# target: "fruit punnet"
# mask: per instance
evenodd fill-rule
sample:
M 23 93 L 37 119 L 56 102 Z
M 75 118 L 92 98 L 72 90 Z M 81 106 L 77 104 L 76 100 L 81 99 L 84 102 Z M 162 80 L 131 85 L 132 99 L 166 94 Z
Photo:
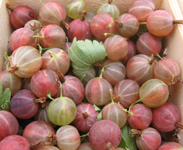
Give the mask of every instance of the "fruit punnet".
M 139 21 L 140 22 L 146 22 L 147 19 L 151 12 L 153 12 L 155 9 L 155 5 L 153 1 L 149 0 L 135 0 L 131 5 L 129 8 L 128 12 L 135 16 Z
M 107 38 L 104 42 L 104 46 L 106 50 L 107 57 L 112 60 L 117 61 L 123 59 L 126 55 L 128 51 L 128 44 L 127 39 L 119 35 L 113 35 L 109 37 L 107 37 Z
M 172 31 L 174 27 L 174 24 L 182 24 L 183 22 L 182 20 L 174 20 L 174 19 L 173 15 L 169 12 L 165 10 L 157 10 L 155 11 L 150 13 L 150 14 L 147 19 L 146 26 L 147 24 L 147 30 L 148 28 L 149 32 L 156 36 L 163 37 L 164 37 L 170 34 Z
M 129 124 L 131 128 L 136 129 L 146 129 L 151 124 L 152 120 L 152 113 L 151 109 L 143 104 L 138 104 L 136 105 L 128 111 L 128 117 L 127 119 Z
M 11 112 L 3 110 L 1 110 L 0 113 L 0 128 L 1 126 L 0 131 L 0 141 L 2 140 L 6 137 L 12 135 L 16 135 L 18 132 L 19 128 L 19 124 L 17 119 Z M 2 146 L 1 143 L 1 141 L 0 143 L 0 150 Z
M 6 90 L 4 89 L 9 88 L 11 91 L 11 96 L 12 96 L 22 88 L 22 82 L 21 78 L 13 73 L 14 74 L 10 74 L 7 70 L 0 72 L 0 82 L 1 82 L 3 86 L 3 90 Z
M 48 97 L 48 94 L 52 95 L 50 96 L 52 97 L 57 94 L 57 92 L 59 88 L 59 77 L 54 71 L 47 69 L 44 69 L 37 71 L 37 73 L 32 76 L 30 84 L 31 91 L 38 97 L 40 98 L 43 97 Z
M 136 81 L 129 79 L 125 79 L 117 83 L 114 87 L 114 94 L 115 98 L 113 99 L 116 101 L 120 101 L 120 102 L 125 108 L 129 108 L 131 104 L 137 101 L 138 99 L 139 101 L 139 93 L 140 87 Z
M 42 69 L 49 69 L 55 71 L 57 73 L 59 72 L 63 74 L 64 76 L 67 73 L 70 67 L 70 59 L 67 53 L 63 50 L 59 48 L 50 48 L 50 49 L 43 53 L 42 58 Z
M 139 149 L 140 150 L 154 150 L 158 149 L 162 141 L 160 133 L 155 129 L 151 127 L 148 127 L 148 128 L 141 130 L 134 129 L 130 130 L 134 133 L 131 134 L 133 135 L 137 134 L 136 138 L 136 142 L 137 146 Z
M 69 97 L 64 97 L 62 94 L 62 85 L 60 82 L 60 97 L 59 97 L 55 99 L 52 98 L 52 100 L 48 106 L 47 110 L 48 116 L 51 121 L 52 122 L 57 125 L 61 126 L 62 125 L 67 125 L 71 123 L 75 118 L 76 117 L 77 109 L 75 104 L 72 99 L 68 98 Z
M 14 51 L 18 48 L 22 46 L 31 46 L 36 48 L 38 43 L 38 41 L 36 37 L 32 37 L 34 36 L 34 31 L 30 30 L 32 29 L 24 28 L 22 28 L 24 27 L 17 29 L 11 34 L 10 39 L 10 46 L 13 51 Z
M 133 36 L 138 32 L 139 28 L 139 22 L 137 18 L 133 15 L 129 13 L 125 13 L 121 15 L 120 15 L 115 22 L 116 22 L 117 30 L 121 36 L 128 38 Z
M 163 132 L 168 132 L 173 131 L 176 127 L 179 128 L 183 129 L 183 125 L 180 121 L 180 113 L 178 109 L 173 103 L 167 102 L 161 106 L 157 108 L 154 108 L 152 109 L 153 117 L 152 123 L 153 127 L 157 129 L 158 131 Z
M 136 43 L 136 47 L 137 51 L 141 54 L 146 54 L 144 55 L 152 56 L 152 55 L 154 56 L 159 55 L 160 52 L 162 48 L 162 43 L 159 37 L 155 36 L 148 32 L 144 32 L 146 33 L 141 34 L 138 39 Z
M 66 8 L 66 12 L 69 17 L 73 19 L 80 19 L 82 15 L 83 10 L 84 11 L 87 11 L 87 9 L 84 2 L 82 1 L 84 0 L 72 0 L 74 1 L 70 1 L 67 5 Z
M 125 79 L 126 75 L 126 70 L 124 65 L 119 61 L 113 61 L 109 59 L 105 60 L 102 64 L 101 67 L 104 67 L 104 71 L 102 75 L 103 78 L 105 79 L 113 86 L 115 85 L 122 80 Z M 101 70 L 103 68 L 100 68 L 100 72 Z
M 121 131 L 118 125 L 112 121 L 108 120 L 102 120 L 98 121 L 91 126 L 89 133 L 89 141 L 92 146 L 97 150 L 108 150 L 115 149 L 120 143 L 122 137 L 121 132 Z
M 16 93 L 15 94 L 11 99 L 10 104 L 10 109 L 14 116 L 15 115 L 17 118 L 22 119 L 29 119 L 31 118 L 37 113 L 39 105 L 39 101 L 40 103 L 44 103 L 46 102 L 46 98 L 43 98 L 39 99 L 29 90 L 24 89 L 22 90 L 21 90 Z
M 66 35 L 63 29 L 58 25 L 53 24 L 49 24 L 49 25 L 44 26 L 39 33 L 39 41 L 42 47 L 47 48 L 56 47 L 60 47 L 65 45 L 66 37 Z
M 39 16 L 40 20 L 43 25 L 44 26 L 50 24 L 55 24 L 60 26 L 64 21 L 66 17 L 66 12 L 64 6 L 58 2 L 54 1 L 51 1 L 44 3 L 39 10 Z
M 55 131 L 53 127 L 49 124 L 43 121 L 32 121 L 34 122 L 30 122 L 25 128 L 23 132 L 23 135 L 22 136 L 28 140 L 30 144 L 31 148 L 35 148 L 40 147 L 46 145 L 54 145 L 56 144 L 56 140 Z
M 154 64 L 155 66 L 154 60 L 153 58 L 148 56 L 144 54 L 138 54 L 134 56 L 127 62 L 126 69 L 127 77 L 132 80 L 136 81 L 139 85 L 141 85 L 148 80 L 153 78 L 154 76 L 153 72 Z
M 0 150 L 21 150 L 19 149 L 27 150 L 31 150 L 30 145 L 27 139 L 19 135 L 12 135 L 8 136 L 1 141 L 0 144 Z
M 42 59 L 41 55 L 37 49 L 33 47 L 29 46 L 22 46 L 15 50 L 11 56 L 10 61 L 11 68 L 8 69 L 9 74 L 10 73 L 14 73 L 18 76 L 22 78 L 28 78 L 32 77 L 35 73 L 41 69 L 42 63 Z
M 12 26 L 16 29 L 23 27 L 24 27 L 25 24 L 29 21 L 34 19 L 38 19 L 37 18 L 36 14 L 33 9 L 26 5 L 20 5 L 18 6 L 14 9 L 11 8 L 10 4 L 7 4 L 8 9 L 12 10 L 11 11 L 10 18 L 10 22 Z
M 91 104 L 89 103 L 81 103 L 83 104 L 79 104 L 77 107 L 77 113 L 75 118 L 73 122 L 72 123 L 79 131 L 87 133 L 85 132 L 89 132 L 89 130 L 94 123 L 96 122 L 97 116 L 100 113 L 94 109 L 96 108 Z
M 107 13 L 112 16 L 115 20 L 119 17 L 120 13 L 120 12 L 119 8 L 115 5 L 113 4 L 113 0 L 108 0 L 108 3 L 101 4 L 98 8 L 97 10 L 97 14 L 102 13 Z
M 170 58 L 164 58 L 160 60 L 155 64 L 154 69 L 154 74 L 155 78 L 159 79 L 166 83 L 167 84 L 175 84 L 177 82 L 181 81 L 180 77 L 180 73 L 181 71 L 180 67 L 176 61 Z
M 116 30 L 116 25 L 115 21 L 112 16 L 106 13 L 101 13 L 96 15 L 95 15 L 92 20 L 90 25 L 91 29 L 92 32 L 94 36 L 100 40 L 104 40 L 103 41 L 108 37 L 111 35 L 105 35 L 105 33 L 110 33 L 114 34 Z
M 90 22 L 86 20 L 86 12 L 83 12 L 81 19 L 76 19 L 72 21 L 69 25 L 70 26 L 68 30 L 67 29 L 67 34 L 71 42 L 72 40 L 73 42 L 73 40 L 76 36 L 77 40 L 80 40 L 91 39 L 93 35 L 92 34 L 90 27 Z

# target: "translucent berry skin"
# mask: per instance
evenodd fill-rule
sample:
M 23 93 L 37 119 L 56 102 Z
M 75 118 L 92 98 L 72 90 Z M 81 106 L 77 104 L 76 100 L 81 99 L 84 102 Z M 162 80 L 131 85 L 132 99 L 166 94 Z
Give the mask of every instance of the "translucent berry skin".
M 43 25 L 44 26 L 50 24 L 55 24 L 60 26 L 63 20 L 64 21 L 66 17 L 66 11 L 63 5 L 58 2 L 54 1 L 50 1 L 45 3 L 41 6 L 41 7 L 39 11 L 39 15 L 41 22 Z
M 92 37 L 92 33 L 90 27 L 90 23 L 86 20 L 82 21 L 81 19 L 75 19 L 77 20 L 73 20 L 69 25 L 70 26 L 68 30 L 67 31 L 68 36 L 71 41 L 75 38 L 73 37 L 76 37 L 78 41 L 79 40 L 91 39 Z
M 155 9 L 155 5 L 153 1 L 149 0 L 135 0 L 131 5 L 129 8 L 129 11 L 128 12 L 136 17 L 139 21 L 140 22 L 146 22 L 147 19 L 151 12 L 153 12 Z
M 141 54 L 144 54 L 148 56 L 153 56 L 151 55 L 155 56 L 160 53 L 162 47 L 162 43 L 159 37 L 155 36 L 148 32 L 141 34 L 138 39 L 136 43 L 136 47 L 137 51 Z
M 176 123 L 179 123 L 180 121 L 180 113 L 177 107 L 173 104 L 169 102 L 166 102 L 165 104 L 157 108 L 153 108 L 152 110 L 153 116 L 152 124 L 154 128 L 156 128 L 158 131 L 163 132 L 169 132 L 175 129 L 176 127 Z
M 130 113 L 128 113 L 128 122 L 131 128 L 138 129 L 145 129 L 151 124 L 152 120 L 152 113 L 151 109 L 143 104 L 139 104 L 130 109 Z
M 60 26 L 54 24 L 50 24 L 45 26 L 41 29 L 41 30 L 39 34 L 40 37 L 43 36 L 44 38 L 39 38 L 39 41 L 42 47 L 46 48 L 55 47 L 60 47 L 65 45 L 66 37 L 66 35 L 64 31 Z
M 160 145 L 162 140 L 161 137 L 160 133 L 155 129 L 151 127 L 147 127 L 149 128 L 144 129 L 141 131 L 141 135 L 137 135 L 136 138 L 136 142 L 137 146 L 139 149 L 140 150 L 156 150 Z
M 3 139 L 0 143 L 0 150 L 31 150 L 30 145 L 27 139 L 22 136 L 18 135 L 13 135 L 9 136 Z
M 36 37 L 30 37 L 34 35 L 34 31 L 30 30 L 32 29 L 24 28 L 20 28 L 18 29 L 17 29 L 11 34 L 10 39 L 10 46 L 13 51 L 14 51 L 18 48 L 22 46 L 31 46 L 36 48 L 37 46 L 38 41 Z
M 3 110 L 1 110 L 0 113 L 0 141 L 4 139 L 6 137 L 12 135 L 16 135 L 18 132 L 19 128 L 19 124 L 17 119 L 11 112 Z M 1 150 L 1 145 L 0 148 Z
M 30 20 L 37 19 L 36 13 L 35 13 L 33 9 L 28 6 L 24 5 L 19 5 L 21 6 L 17 6 L 14 10 L 13 8 L 13 11 L 10 16 L 10 21 L 12 26 L 16 29 L 23 27 L 24 27 L 24 26 L 26 23 L 27 22 Z
M 108 150 L 107 145 L 107 144 L 111 144 L 112 147 L 116 148 L 119 144 L 121 140 L 121 131 L 118 125 L 112 121 L 110 120 L 101 120 L 99 121 L 98 121 L 91 126 L 89 133 L 89 140 L 92 146 L 97 150 Z M 105 137 L 104 135 L 105 132 Z
M 37 113 L 38 109 L 38 104 L 37 104 L 33 101 L 37 98 L 36 97 L 30 90 L 23 89 L 25 90 L 21 90 L 16 93 L 15 94 L 11 99 L 10 106 L 11 111 L 17 118 L 24 119 L 29 119 L 31 118 Z
M 157 10 L 153 12 L 148 16 L 146 24 L 147 26 L 147 30 L 148 28 L 149 32 L 156 36 L 161 37 L 163 37 L 169 35 L 172 31 L 174 27 L 173 24 L 174 19 L 173 15 L 169 12 L 165 10 Z
M 135 35 L 138 31 L 139 27 L 139 22 L 137 18 L 133 15 L 129 13 L 125 13 L 118 17 L 117 21 L 120 23 L 121 23 L 121 25 L 117 23 L 117 30 L 120 34 L 121 36 L 126 37 L 131 37 Z
M 101 13 L 96 15 L 95 15 L 92 20 L 90 26 L 91 24 L 91 30 L 94 36 L 100 40 L 104 40 L 103 41 L 108 37 L 110 36 L 108 35 L 106 36 L 103 34 L 108 33 L 115 33 L 116 29 L 116 24 L 114 19 L 113 18 L 113 17 L 106 13 Z
M 163 144 L 157 149 L 160 150 L 182 150 L 183 148 L 179 143 L 173 142 L 167 142 Z
M 155 64 L 154 69 L 154 74 L 155 78 L 159 79 L 166 83 L 168 83 L 174 80 L 175 78 L 180 76 L 180 68 L 178 64 L 175 60 L 168 58 L 164 58 L 160 60 Z

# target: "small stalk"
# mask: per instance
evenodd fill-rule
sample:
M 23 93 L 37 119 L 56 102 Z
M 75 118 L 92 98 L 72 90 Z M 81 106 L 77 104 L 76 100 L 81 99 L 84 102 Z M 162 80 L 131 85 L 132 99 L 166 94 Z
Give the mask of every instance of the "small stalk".
M 137 103 L 142 102 L 142 99 L 140 99 L 130 105 L 129 110 L 129 112 L 131 108 L 132 109 L 135 105 L 136 107 Z
M 60 72 L 60 71 L 56 74 L 58 75 L 61 82 L 62 84 L 63 82 L 64 84 L 65 80 L 63 73 Z
M 140 22 L 139 25 L 146 25 L 148 23 L 144 22 Z
M 101 68 L 105 67 L 103 65 L 99 63 L 95 63 L 94 66 Z
M 43 49 L 40 44 L 37 44 L 38 46 L 39 51 L 42 56 L 42 54 Z
M 183 20 L 175 20 L 174 19 L 173 24 L 183 24 Z
M 40 2 L 43 6 L 43 3 L 44 5 L 43 0 L 40 0 Z
M 41 104 L 41 108 L 45 108 L 46 106 L 46 97 L 41 97 L 43 98 L 34 99 L 35 104 L 41 103 L 39 104 Z
M 58 81 L 60 84 L 60 98 L 62 98 L 63 97 L 62 92 L 62 87 L 63 87 L 61 82 L 59 81 Z
M 46 37 L 42 36 L 36 35 L 31 35 L 31 37 L 41 38 L 44 39 Z
M 69 41 L 69 39 L 66 35 L 66 43 L 70 42 Z
M 8 62 L 6 66 L 6 70 L 8 70 L 9 69 L 10 59 L 11 56 L 8 56 L 7 52 L 4 53 L 4 57 L 7 61 L 8 59 Z
M 131 129 L 132 135 L 132 137 L 136 135 L 141 135 L 143 133 L 139 130 L 135 129 Z
M 58 57 L 55 53 L 51 52 L 49 52 L 49 53 L 51 57 L 51 58 L 56 59 L 54 58 L 58 58 Z
M 109 150 L 116 150 L 116 148 L 110 143 L 112 142 L 110 142 L 106 144 L 106 148 Z
M 104 71 L 105 67 L 103 67 L 100 74 L 99 78 L 102 78 L 102 75 Z
M 83 11 L 81 17 L 81 21 L 83 21 L 87 18 L 86 17 L 87 12 L 85 11 Z
M 14 70 L 15 72 L 18 68 L 16 63 L 15 65 L 8 69 L 8 71 L 10 74 L 14 73 Z
M 119 101 L 118 103 L 119 107 L 124 111 L 127 113 L 130 113 L 128 114 L 133 115 L 132 111 L 131 113 L 130 110 L 124 109 L 121 105 Z
M 52 100 L 54 100 L 54 98 L 52 98 L 50 93 L 48 91 L 47 93 L 47 97 L 51 99 Z
M 123 27 L 123 23 L 118 21 L 119 20 L 115 20 L 115 22 L 119 27 Z
M 112 16 L 111 19 L 111 23 L 106 27 L 108 28 L 112 28 L 114 23 Z
M 118 34 L 110 33 L 104 33 L 104 36 L 107 37 L 109 35 L 116 35 Z
M 113 0 L 108 0 L 108 4 L 111 4 L 112 5 Z
M 160 59 L 164 59 L 157 53 L 156 56 Z
M 89 132 L 80 136 L 81 140 L 82 141 L 83 141 L 85 137 L 89 136 Z
M 64 25 L 67 30 L 70 28 L 69 23 L 68 25 L 65 21 L 61 21 L 61 24 Z

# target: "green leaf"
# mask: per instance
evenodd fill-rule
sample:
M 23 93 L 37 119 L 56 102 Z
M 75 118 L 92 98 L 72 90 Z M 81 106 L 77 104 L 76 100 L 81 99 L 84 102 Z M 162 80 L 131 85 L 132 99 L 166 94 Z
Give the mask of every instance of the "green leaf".
M 122 136 L 122 140 L 123 140 L 125 140 L 123 141 L 121 141 L 120 145 L 121 144 L 123 147 L 125 144 L 126 143 L 126 147 L 124 148 L 131 150 L 137 150 L 136 143 L 136 136 L 131 137 L 133 136 L 132 135 L 131 128 L 128 126 L 126 125 L 122 127 L 121 130 Z M 126 142 L 125 143 L 124 142 L 124 141 Z
M 120 144 L 119 143 L 118 147 L 126 149 L 124 148 L 128 147 L 126 145 L 126 143 L 123 137 L 122 138 Z
M 10 111 L 10 104 L 11 94 L 11 90 L 8 88 L 5 89 L 3 93 L 3 86 L 1 82 L 0 83 L 0 110 L 5 110 Z
M 78 40 L 78 42 L 76 38 L 74 38 L 71 46 L 69 49 L 68 54 L 70 59 L 72 63 L 73 72 L 75 76 L 76 76 L 81 80 L 85 77 L 88 70 L 88 69 L 96 63 L 98 62 L 102 63 L 105 59 L 106 55 L 106 51 L 104 46 L 102 43 L 98 43 L 100 42 L 94 40 L 93 42 L 90 40 L 84 40 L 86 41 Z

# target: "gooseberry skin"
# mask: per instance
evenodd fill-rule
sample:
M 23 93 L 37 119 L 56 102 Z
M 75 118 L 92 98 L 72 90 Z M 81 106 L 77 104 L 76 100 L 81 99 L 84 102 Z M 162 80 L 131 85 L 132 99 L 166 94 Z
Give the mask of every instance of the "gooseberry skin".
M 160 133 L 155 129 L 151 127 L 148 127 L 148 128 L 141 130 L 141 134 L 136 136 L 136 142 L 137 146 L 139 149 L 140 150 L 154 150 L 158 149 L 158 148 L 160 145 L 162 140 L 161 137 Z
M 160 53 L 162 47 L 162 43 L 159 37 L 155 36 L 148 32 L 144 32 L 146 33 L 141 34 L 138 39 L 136 43 L 136 47 L 137 51 L 141 54 L 144 54 L 148 56 L 153 56 L 151 55 L 155 56 Z
M 36 149 L 37 150 L 61 150 L 55 146 L 47 145 L 49 146 L 42 146 Z
M 104 46 L 106 50 L 107 57 L 112 60 L 117 61 L 123 59 L 126 55 L 128 51 L 128 44 L 127 40 L 123 37 L 119 35 L 113 35 L 109 37 L 105 40 L 104 45 Z
M 19 128 L 19 124 L 17 119 L 11 112 L 3 110 L 1 110 L 0 113 L 0 141 L 4 139 L 6 137 L 12 135 L 16 135 L 18 132 Z M 1 150 L 1 145 L 0 148 Z
M 27 22 L 30 20 L 37 19 L 36 13 L 35 13 L 33 9 L 28 6 L 24 5 L 20 5 L 16 7 L 10 15 L 10 22 L 12 26 L 16 29 L 23 27 L 24 27 L 24 26 L 26 23 Z
M 128 119 L 127 119 L 129 124 L 131 128 L 138 129 L 146 129 L 151 124 L 152 120 L 152 113 L 151 109 L 143 104 L 139 104 L 130 109 L 129 113 L 128 114 Z
M 167 85 L 162 81 L 158 79 L 151 79 L 147 81 L 141 86 L 139 93 L 140 98 L 145 105 L 152 108 L 160 107 L 162 105 L 168 100 L 169 94 L 169 90 Z
M 162 105 L 162 106 L 155 108 L 152 109 L 153 116 L 152 125 L 155 128 L 159 131 L 162 132 L 169 132 L 175 129 L 176 127 L 176 123 L 179 123 L 180 121 L 180 113 L 177 107 L 173 104 L 169 102 L 167 102 Z
M 57 48 L 52 48 L 43 53 L 42 58 L 42 69 L 47 69 L 55 71 L 56 73 L 61 72 L 64 76 L 67 73 L 70 67 L 70 59 L 68 55 L 64 50 Z
M 44 70 L 39 70 L 37 73 L 32 76 L 30 83 L 31 90 L 36 96 L 40 98 L 43 97 L 48 97 L 47 95 L 49 92 L 52 98 L 57 92 L 59 88 L 59 78 L 57 74 L 53 71 L 48 69 L 42 69 Z
M 46 48 L 55 47 L 60 47 L 65 45 L 66 37 L 66 35 L 64 31 L 60 26 L 54 24 L 51 24 L 44 26 L 39 33 L 39 35 L 40 37 L 44 36 L 42 37 L 44 38 L 39 38 L 39 41 L 42 47 Z
M 11 135 L 9 136 L 8 136 L 1 141 L 0 144 L 0 150 L 31 150 L 30 147 L 30 145 L 27 139 L 22 136 L 18 135 Z
M 155 64 L 153 62 L 151 63 L 152 60 L 153 59 L 148 56 L 144 54 L 138 54 L 134 56 L 128 61 L 128 62 L 126 66 L 126 70 L 127 76 L 129 79 L 134 80 L 140 85 L 141 85 L 148 80 L 154 78 L 153 69 Z
M 84 132 L 88 132 L 92 125 L 96 122 L 97 116 L 99 112 L 97 112 L 92 104 L 88 103 L 81 103 L 83 104 L 79 104 L 77 107 L 77 113 L 75 118 L 73 122 L 72 123 L 79 131 Z
M 183 148 L 179 143 L 173 142 L 167 142 L 163 144 L 157 149 L 160 150 L 182 150 Z
M 88 102 L 92 104 L 95 104 L 97 106 L 101 106 L 105 105 L 111 101 L 110 89 L 113 89 L 110 83 L 106 80 L 102 78 L 98 77 L 91 79 L 87 84 L 85 87 L 85 96 Z
M 4 89 L 9 88 L 11 92 L 11 96 L 12 96 L 22 88 L 22 81 L 20 77 L 14 74 L 10 74 L 7 70 L 0 72 L 0 82 L 1 82 L 3 86 L 3 90 L 6 90 Z
M 25 28 L 21 27 L 23 28 L 16 29 L 11 35 L 10 38 L 9 42 L 10 40 L 10 46 L 13 51 L 14 51 L 18 48 L 22 46 L 31 46 L 36 48 L 37 46 L 38 41 L 36 37 L 31 37 L 34 36 L 34 31 L 30 30 L 32 29 Z
M 117 28 L 117 30 L 121 36 L 126 37 L 128 38 L 133 36 L 138 32 L 139 28 L 139 23 L 137 18 L 131 14 L 130 13 L 126 13 L 121 15 L 117 18 L 117 22 L 118 22 L 116 26 Z
M 89 133 L 89 140 L 91 145 L 97 150 L 108 150 L 107 145 L 109 145 L 115 148 L 118 146 L 121 140 L 121 131 L 118 125 L 112 121 L 110 120 L 102 120 L 95 122 L 91 127 Z
M 42 59 L 41 55 L 37 49 L 33 47 L 29 46 L 22 46 L 20 47 L 14 51 L 12 55 L 11 54 L 10 63 L 11 67 L 16 65 L 19 68 L 13 72 L 18 76 L 22 78 L 28 78 L 32 77 L 35 73 L 41 69 L 42 63 Z
M 90 143 L 91 142 L 84 142 L 83 144 L 82 142 L 77 150 L 95 150 Z
M 138 99 L 139 101 L 139 92 L 140 88 L 139 84 L 135 81 L 130 79 L 125 79 L 119 82 L 114 86 L 114 90 L 113 91 L 115 96 L 119 97 L 118 101 L 120 101 L 120 102 L 125 108 L 129 108 L 131 104 L 137 101 Z
M 100 40 L 104 40 L 103 41 L 108 37 L 111 35 L 106 35 L 106 36 L 103 34 L 108 33 L 115 33 L 116 29 L 116 24 L 114 19 L 113 18 L 113 17 L 106 13 L 102 13 L 95 15 L 92 20 L 90 25 L 91 29 L 92 32 L 94 36 Z
M 34 144 L 39 141 L 42 140 L 41 144 L 40 144 L 36 147 L 40 147 L 45 145 L 45 144 L 48 140 L 47 136 L 50 134 L 55 135 L 55 131 L 53 127 L 49 124 L 43 121 L 34 121 L 30 123 L 24 128 L 23 134 L 22 136 L 28 140 L 30 144 Z M 50 143 L 50 145 L 54 145 L 54 143 Z
M 39 11 L 39 15 L 41 23 L 42 23 L 44 27 L 45 26 L 49 24 L 55 24 L 60 26 L 63 20 L 64 21 L 66 17 L 66 12 L 64 6 L 58 2 L 54 1 L 50 1 L 45 3 L 41 6 L 41 7 Z
M 173 15 L 169 12 L 165 10 L 157 10 L 153 12 L 148 16 L 146 24 L 147 26 L 147 28 L 151 34 L 152 34 L 159 37 L 164 37 L 170 34 L 172 31 L 174 27 L 173 24 L 174 19 Z
M 36 104 L 34 100 L 36 99 L 36 96 L 29 90 L 23 89 L 25 90 L 21 90 L 16 93 L 15 94 L 11 99 L 10 105 L 10 109 L 11 111 L 17 118 L 22 119 L 29 119 L 31 118 L 37 113 L 38 109 L 38 104 Z
M 90 27 L 90 23 L 86 20 L 76 19 L 77 20 L 73 20 L 69 25 L 70 26 L 68 30 L 67 29 L 67 34 L 70 40 L 73 41 L 74 37 L 76 37 L 78 41 L 79 40 L 91 39 L 93 35 L 92 34 Z
M 131 5 L 129 8 L 128 12 L 136 17 L 139 21 L 140 22 L 146 22 L 146 21 L 148 17 L 151 13 L 152 12 L 154 11 L 156 6 L 155 5 L 153 1 L 151 0 L 135 0 Z
M 81 142 L 80 137 L 80 135 L 78 131 L 74 126 L 70 125 L 65 125 L 61 127 L 56 131 L 57 141 L 57 145 L 60 149 L 65 150 L 76 150 L 79 146 Z
M 155 78 L 159 79 L 166 83 L 168 83 L 174 80 L 175 78 L 180 76 L 180 68 L 178 64 L 175 60 L 168 58 L 164 58 L 160 60 L 155 64 L 154 69 L 154 74 Z

